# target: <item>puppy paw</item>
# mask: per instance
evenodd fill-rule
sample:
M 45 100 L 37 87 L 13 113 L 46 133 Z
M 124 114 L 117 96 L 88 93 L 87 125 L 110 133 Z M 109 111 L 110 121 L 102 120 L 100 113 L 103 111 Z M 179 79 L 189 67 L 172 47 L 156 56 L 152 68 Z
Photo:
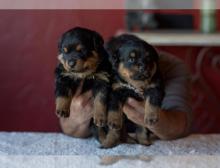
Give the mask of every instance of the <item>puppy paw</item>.
M 106 105 L 103 101 L 104 98 L 102 98 L 106 96 L 102 94 L 104 93 L 98 93 L 95 98 L 94 101 L 94 111 L 93 115 L 94 123 L 97 127 L 102 127 L 106 126 L 107 118 L 107 113 L 106 115 L 107 110 L 107 106 Z
M 118 145 L 116 144 L 118 143 L 111 143 L 107 141 L 104 141 L 99 147 L 101 149 L 105 149 L 112 148 Z
M 122 119 L 123 121 L 122 116 L 120 113 L 116 112 L 109 112 L 108 117 L 108 126 L 111 130 L 112 129 L 118 130 L 122 128 L 122 121 L 123 123 Z
M 103 149 L 110 148 L 114 147 L 118 145 L 120 141 L 120 137 L 121 133 L 120 135 L 120 130 L 109 130 L 109 131 L 106 137 L 102 142 L 101 140 L 101 144 L 100 148 L 105 148 Z
M 58 117 L 62 117 L 65 118 L 69 117 L 70 113 L 68 110 L 56 110 L 56 114 Z
M 148 146 L 152 145 L 151 141 L 146 139 L 145 140 L 141 139 L 143 140 L 138 140 L 138 143 L 142 145 Z
M 145 114 L 145 116 L 144 120 L 146 124 L 151 126 L 156 124 L 158 122 L 159 118 L 159 113 L 157 112 L 153 112 Z
M 62 117 L 66 118 L 69 117 L 70 113 L 70 106 L 71 98 L 67 97 L 57 97 L 56 100 L 56 114 L 58 117 Z
M 151 126 L 157 123 L 159 119 L 159 117 L 160 107 L 152 104 L 150 103 L 149 99 L 147 99 L 145 105 L 145 114 L 144 118 L 145 124 L 149 125 L 150 126 Z
M 106 119 L 107 121 L 105 114 L 97 114 L 95 113 L 93 117 L 94 121 L 94 124 L 98 127 L 104 127 L 106 124 Z

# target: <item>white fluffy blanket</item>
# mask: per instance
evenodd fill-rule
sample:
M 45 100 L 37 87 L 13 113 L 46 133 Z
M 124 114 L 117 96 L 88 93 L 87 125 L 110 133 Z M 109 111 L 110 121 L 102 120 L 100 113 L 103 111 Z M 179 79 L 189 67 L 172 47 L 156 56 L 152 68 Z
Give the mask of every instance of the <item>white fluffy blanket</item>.
M 159 168 L 185 167 L 183 168 L 192 167 L 197 167 L 202 168 L 209 167 L 214 167 L 219 168 L 220 164 L 220 135 L 215 134 L 205 135 L 192 135 L 182 139 L 170 141 L 163 141 L 159 140 L 155 141 L 153 145 L 147 147 L 140 145 L 123 144 L 111 149 L 99 149 L 99 144 L 94 138 L 84 139 L 72 138 L 59 133 L 18 133 L 14 132 L 10 133 L 4 132 L 0 132 L 0 168 L 6 168 L 17 167 L 21 168 L 26 167 L 37 168 L 49 167 L 53 168 L 58 167 L 74 167 L 78 168 L 89 167 L 119 167 L 134 168 L 134 166 L 139 167 L 155 167 Z

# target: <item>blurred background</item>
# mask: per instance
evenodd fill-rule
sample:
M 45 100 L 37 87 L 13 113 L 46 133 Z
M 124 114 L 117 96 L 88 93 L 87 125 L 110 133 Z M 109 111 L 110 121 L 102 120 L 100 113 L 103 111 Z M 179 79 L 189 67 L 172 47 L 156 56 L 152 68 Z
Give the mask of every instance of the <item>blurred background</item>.
M 141 36 L 145 37 L 149 34 L 149 43 L 151 43 L 159 50 L 165 51 L 175 55 L 184 61 L 192 72 L 193 111 L 194 117 L 192 131 L 199 133 L 220 133 L 220 71 L 219 67 L 220 59 L 220 42 L 214 37 L 220 37 L 218 33 L 220 29 L 220 10 L 201 8 L 202 9 L 180 10 L 76 10 L 0 10 L 0 49 L 1 53 L 0 60 L 0 108 L 1 112 L 0 123 L 0 131 L 60 131 L 58 120 L 55 115 L 54 82 L 54 69 L 57 63 L 57 43 L 60 36 L 63 32 L 75 26 L 83 26 L 97 31 L 103 36 L 105 40 L 119 32 L 134 32 Z M 172 38 L 179 39 L 178 45 L 172 42 Z M 199 42 L 196 38 L 203 38 L 204 44 Z M 184 39 L 181 45 L 181 38 L 186 35 L 189 39 Z M 160 35 L 166 39 L 161 44 Z M 128 0 L 126 5 L 133 3 Z M 190 41 L 196 41 L 191 44 Z M 152 1 L 147 2 L 152 3 Z

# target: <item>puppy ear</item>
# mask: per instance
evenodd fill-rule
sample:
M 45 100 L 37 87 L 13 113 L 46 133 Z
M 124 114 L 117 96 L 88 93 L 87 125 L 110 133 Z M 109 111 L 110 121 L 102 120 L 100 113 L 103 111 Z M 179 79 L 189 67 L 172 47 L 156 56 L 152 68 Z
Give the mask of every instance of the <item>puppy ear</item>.
M 157 50 L 151 45 L 144 41 L 143 40 L 143 44 L 148 52 L 152 55 L 152 59 L 157 62 L 159 58 L 159 56 Z
M 58 53 L 61 54 L 62 50 L 62 48 L 63 36 L 59 38 L 58 41 Z
M 120 42 L 117 37 L 113 37 L 107 42 L 106 46 L 105 46 L 109 56 L 109 61 L 112 63 L 113 67 L 117 67 L 118 66 L 119 58 L 120 55 L 119 54 Z
M 94 48 L 97 50 L 103 46 L 104 45 L 104 41 L 101 35 L 98 33 L 94 31 L 93 32 L 93 37 L 92 35 L 93 40 Z
M 154 59 L 157 63 L 159 59 L 159 55 L 157 51 L 154 47 L 150 45 L 151 47 L 152 53 L 154 57 Z

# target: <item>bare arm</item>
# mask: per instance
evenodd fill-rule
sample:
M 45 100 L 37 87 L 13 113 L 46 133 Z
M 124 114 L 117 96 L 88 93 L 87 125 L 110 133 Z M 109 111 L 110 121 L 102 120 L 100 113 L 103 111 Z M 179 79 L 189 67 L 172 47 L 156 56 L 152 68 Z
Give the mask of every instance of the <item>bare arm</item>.
M 82 82 L 80 86 L 77 90 L 72 100 L 70 110 L 70 116 L 67 118 L 60 118 L 60 125 L 63 132 L 64 133 L 70 136 L 82 138 L 85 138 L 91 135 L 89 128 L 90 121 L 92 117 L 92 102 L 91 97 L 92 99 L 92 95 L 91 91 L 81 94 L 82 84 Z
M 139 102 L 135 100 L 130 98 L 123 108 L 124 113 L 125 113 L 130 120 L 137 124 L 147 128 L 150 130 L 157 136 L 161 139 L 166 139 L 166 140 L 170 139 L 174 139 L 185 136 L 188 132 L 187 123 L 187 116 L 186 112 L 171 111 L 167 111 L 161 110 L 159 116 L 159 121 L 154 125 L 149 126 L 144 123 L 144 102 Z

